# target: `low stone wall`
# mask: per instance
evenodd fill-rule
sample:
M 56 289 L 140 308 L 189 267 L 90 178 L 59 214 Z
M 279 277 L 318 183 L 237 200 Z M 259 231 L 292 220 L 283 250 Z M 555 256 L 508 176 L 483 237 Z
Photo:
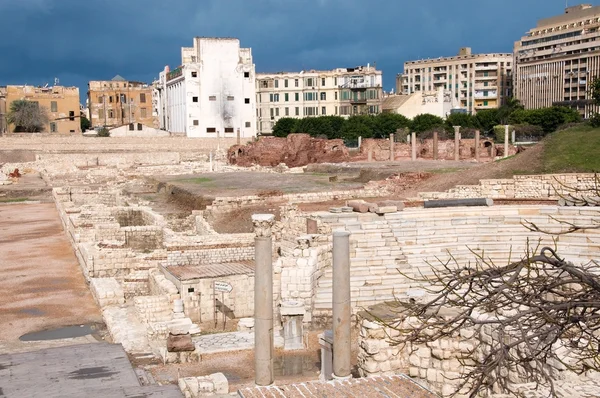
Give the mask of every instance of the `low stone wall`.
M 585 174 L 580 173 L 576 174 L 519 175 L 515 175 L 510 179 L 495 179 L 481 180 L 479 185 L 468 185 L 458 186 L 446 192 L 428 192 L 420 193 L 419 197 L 426 200 L 437 199 L 485 198 L 500 199 L 547 199 L 558 200 L 561 195 L 567 195 L 577 190 L 593 189 L 597 181 L 594 174 Z
M 100 308 L 103 308 L 110 305 L 119 305 L 125 303 L 125 296 L 122 287 L 116 279 L 112 278 L 90 278 L 90 289 L 93 296 Z

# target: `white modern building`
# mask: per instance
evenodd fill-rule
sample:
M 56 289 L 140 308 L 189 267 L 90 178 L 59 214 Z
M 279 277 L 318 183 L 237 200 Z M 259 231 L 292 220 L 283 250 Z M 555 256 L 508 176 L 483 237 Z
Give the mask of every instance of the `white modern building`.
M 271 134 L 274 124 L 282 117 L 298 118 L 333 115 L 348 117 L 352 115 L 369 114 L 380 114 L 383 97 L 382 86 L 382 72 L 374 66 L 367 65 L 350 68 L 338 68 L 333 70 L 323 71 L 312 70 L 296 72 L 264 73 L 257 74 L 256 81 L 256 94 L 258 110 L 257 117 L 258 132 L 262 135 Z
M 451 114 L 453 109 L 460 109 L 459 102 L 452 94 L 450 90 L 445 90 L 441 86 L 435 91 L 417 91 L 411 94 L 388 95 L 383 99 L 382 113 L 393 113 L 402 115 L 410 119 L 422 114 L 431 114 L 445 119 Z
M 173 133 L 183 133 L 189 137 L 237 137 L 256 137 L 256 115 L 255 69 L 250 48 L 240 48 L 240 40 L 232 38 L 205 38 L 195 37 L 193 43 L 193 47 L 182 47 L 182 65 L 172 70 L 167 66 L 160 74 L 158 81 L 154 83 L 155 91 L 153 98 L 161 128 Z

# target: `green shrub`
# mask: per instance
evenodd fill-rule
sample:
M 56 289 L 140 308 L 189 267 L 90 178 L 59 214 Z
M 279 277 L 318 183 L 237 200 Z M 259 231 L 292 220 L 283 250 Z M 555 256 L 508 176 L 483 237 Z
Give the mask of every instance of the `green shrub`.
M 97 136 L 100 137 L 110 137 L 110 133 L 108 129 L 106 127 L 102 127 L 104 128 L 99 129 L 97 133 Z

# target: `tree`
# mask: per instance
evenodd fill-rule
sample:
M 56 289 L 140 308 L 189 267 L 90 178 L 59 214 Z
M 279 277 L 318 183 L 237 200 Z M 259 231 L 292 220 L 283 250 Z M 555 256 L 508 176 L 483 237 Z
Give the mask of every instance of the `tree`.
M 444 120 L 437 116 L 430 114 L 420 114 L 415 117 L 412 121 L 411 126 L 412 131 L 417 133 L 421 133 L 436 128 L 444 128 Z
M 91 128 L 91 124 L 89 120 L 84 116 L 81 116 L 80 119 L 80 123 L 81 131 L 84 132 Z
M 374 125 L 375 129 L 373 136 L 376 138 L 384 138 L 389 137 L 390 134 L 395 133 L 398 129 L 402 129 L 410 127 L 411 121 L 403 115 L 391 113 L 382 113 L 375 116 L 375 121 Z
M 290 117 L 285 117 L 278 120 L 273 127 L 273 135 L 277 137 L 285 137 L 289 134 L 294 131 L 297 123 L 299 119 L 289 118 Z
M 478 126 L 483 132 L 488 133 L 492 131 L 495 126 L 500 124 L 500 117 L 498 109 L 487 109 L 478 111 L 475 117 Z
M 471 396 L 488 396 L 493 391 L 518 395 L 514 388 L 513 381 L 534 382 L 548 386 L 554 396 L 554 384 L 548 364 L 552 362 L 580 375 L 590 369 L 600 371 L 600 265 L 596 260 L 584 265 L 576 265 L 563 259 L 551 247 L 533 248 L 521 260 L 505 265 L 497 265 L 483 255 L 474 254 L 476 261 L 465 266 L 450 260 L 432 268 L 431 276 L 406 277 L 425 285 L 432 297 L 423 304 L 399 302 L 398 314 L 405 319 L 419 319 L 411 328 L 401 327 L 397 324 L 378 320 L 386 326 L 396 330 L 399 337 L 389 338 L 403 347 L 411 347 L 431 343 L 442 338 L 455 336 L 462 331 L 474 332 L 473 345 L 463 363 L 464 369 L 458 390 Z M 600 179 L 596 178 L 595 188 L 562 196 L 562 200 L 583 205 L 599 205 Z M 556 231 L 543 230 L 533 223 L 523 224 L 531 231 L 560 235 L 582 230 L 600 229 L 598 219 L 587 225 L 578 225 L 562 222 Z
M 354 140 L 359 137 L 368 138 L 372 138 L 374 135 L 376 125 L 375 118 L 369 115 L 355 115 L 357 116 L 352 116 L 344 123 L 341 135 L 344 139 L 349 140 Z
M 446 130 L 451 133 L 455 132 L 453 128 L 455 126 L 460 126 L 463 128 L 474 128 L 478 127 L 478 123 L 476 118 L 470 114 L 464 113 L 454 113 L 447 116 L 445 124 L 446 124 Z
M 561 125 L 567 123 L 572 123 L 581 121 L 581 117 L 577 111 L 568 107 L 564 107 L 552 106 L 554 107 L 528 110 L 520 109 L 513 111 L 509 117 L 509 124 L 527 124 L 539 126 L 547 133 L 554 132 Z
M 7 115 L 7 121 L 15 126 L 15 132 L 38 132 L 43 131 L 49 120 L 47 109 L 39 106 L 39 103 L 26 100 L 16 100 L 11 103 L 9 111 Z
M 511 114 L 518 110 L 525 109 L 518 99 L 511 97 L 506 100 L 505 104 L 501 106 L 498 110 L 498 114 L 499 124 L 504 125 L 508 124 Z
M 600 106 L 600 77 L 596 77 L 591 81 L 589 91 L 589 95 L 593 102 L 596 106 Z M 590 117 L 590 124 L 594 127 L 600 127 L 600 113 L 594 112 Z

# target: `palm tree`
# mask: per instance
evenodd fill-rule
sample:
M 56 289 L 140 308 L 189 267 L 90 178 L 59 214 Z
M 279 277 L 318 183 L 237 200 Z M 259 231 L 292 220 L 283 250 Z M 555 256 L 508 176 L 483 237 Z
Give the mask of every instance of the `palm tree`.
M 38 132 L 43 131 L 45 126 L 49 120 L 47 109 L 39 106 L 39 103 L 26 100 L 16 100 L 11 103 L 9 111 L 7 115 L 7 121 L 15 126 L 15 132 Z

